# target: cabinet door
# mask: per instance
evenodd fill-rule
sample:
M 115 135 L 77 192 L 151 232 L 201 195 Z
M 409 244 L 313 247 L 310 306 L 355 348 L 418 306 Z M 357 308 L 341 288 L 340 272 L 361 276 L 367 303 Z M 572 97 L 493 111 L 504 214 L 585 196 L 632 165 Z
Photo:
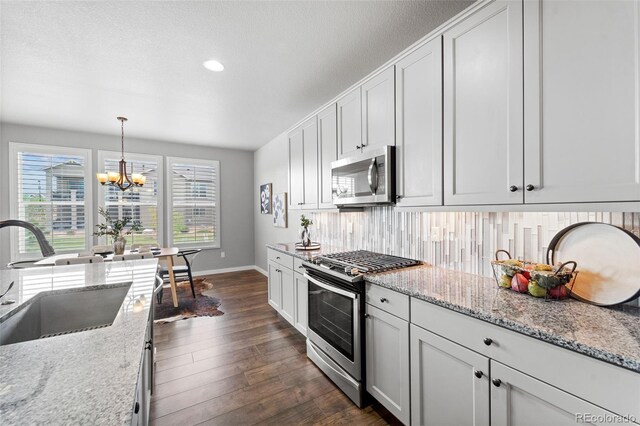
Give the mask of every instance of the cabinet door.
M 319 169 L 318 174 L 318 182 L 319 204 L 319 208 L 336 208 L 333 204 L 331 170 L 331 163 L 337 160 L 337 153 L 338 149 L 337 138 L 337 115 L 336 104 L 333 104 L 328 107 L 318 114 L 318 151 L 319 155 L 318 164 Z
M 269 261 L 268 264 L 268 302 L 275 310 L 279 312 L 281 308 L 281 277 L 280 273 L 281 269 L 275 262 Z
M 438 336 L 412 324 L 410 328 L 411 332 L 411 368 L 412 374 L 411 389 L 412 425 L 455 426 L 472 426 L 489 425 L 490 420 L 489 407 L 490 402 L 489 359 L 470 350 Z
M 314 116 L 302 125 L 303 149 L 303 201 L 302 208 L 311 209 L 316 209 L 318 206 L 318 133 L 317 118 Z
M 396 64 L 396 151 L 397 173 L 397 204 L 404 206 L 427 205 L 442 205 L 442 38 L 438 37 L 404 58 Z
M 346 95 L 337 102 L 337 111 L 338 137 L 339 157 L 344 158 L 359 152 L 362 142 L 361 91 L 360 86 Z
M 495 1 L 444 33 L 444 205 L 523 204 L 523 119 L 522 20 L 522 1 Z
M 405 424 L 410 424 L 410 395 L 409 354 L 409 323 L 395 316 L 385 312 L 366 303 L 366 371 L 367 391 L 391 412 L 395 416 Z
M 304 157 L 303 134 L 302 125 L 290 133 L 288 137 L 289 151 L 289 209 L 301 209 L 304 202 Z
M 307 333 L 308 313 L 308 280 L 300 273 L 294 272 L 294 287 L 296 295 L 295 326 L 297 330 L 301 332 L 305 337 Z
M 493 381 L 500 381 L 491 386 L 491 396 L 492 426 L 545 426 L 569 426 L 577 423 L 600 424 L 613 422 L 596 421 L 593 417 L 589 420 L 588 416 L 614 417 L 611 413 L 559 389 L 510 368 L 495 361 L 491 361 L 491 377 Z
M 638 56 L 640 52 L 640 7 L 637 1 L 558 1 L 537 0 L 524 2 L 525 30 L 524 36 L 525 92 L 525 185 L 531 185 L 531 191 L 525 191 L 525 202 L 530 203 L 638 201 L 640 196 L 640 88 Z
M 361 88 L 362 100 L 363 137 L 364 151 L 366 152 L 368 148 L 380 147 L 386 145 L 395 145 L 395 67 L 393 65 L 381 73 L 364 83 Z
M 294 287 L 294 281 L 293 272 L 286 268 L 279 268 L 281 280 L 281 308 L 280 313 L 287 321 L 293 325 L 295 325 L 295 321 L 296 297 Z

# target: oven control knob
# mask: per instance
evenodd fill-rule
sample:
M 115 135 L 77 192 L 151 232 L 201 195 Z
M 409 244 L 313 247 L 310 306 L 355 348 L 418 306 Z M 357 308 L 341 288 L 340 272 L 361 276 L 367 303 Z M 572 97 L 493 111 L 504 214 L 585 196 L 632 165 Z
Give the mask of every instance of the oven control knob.
M 383 297 L 381 299 L 380 297 L 380 302 L 383 303 L 387 303 L 388 301 L 389 300 Z

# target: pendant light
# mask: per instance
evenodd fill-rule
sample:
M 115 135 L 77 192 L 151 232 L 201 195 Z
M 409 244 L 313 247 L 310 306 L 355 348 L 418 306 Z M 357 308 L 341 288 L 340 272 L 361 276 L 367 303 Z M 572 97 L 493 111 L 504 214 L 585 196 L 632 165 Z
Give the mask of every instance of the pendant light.
M 122 191 L 125 191 L 133 187 L 142 187 L 146 181 L 146 176 L 140 174 L 132 173 L 131 179 L 127 174 L 127 167 L 124 155 L 124 123 L 128 119 L 125 117 L 116 117 L 121 123 L 121 158 L 119 162 L 119 172 L 96 173 L 97 179 L 102 186 L 107 185 L 117 187 Z

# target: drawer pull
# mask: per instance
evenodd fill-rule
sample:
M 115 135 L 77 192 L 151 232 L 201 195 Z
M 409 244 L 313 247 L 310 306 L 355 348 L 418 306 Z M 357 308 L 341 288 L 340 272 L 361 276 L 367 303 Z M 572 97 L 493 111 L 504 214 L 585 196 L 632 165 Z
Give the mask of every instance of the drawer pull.
M 380 300 L 381 303 L 387 303 L 388 301 L 389 300 L 383 297 L 381 297 Z
M 364 314 L 364 318 L 368 318 L 371 316 L 368 314 Z
M 483 372 L 479 370 L 474 370 L 474 375 L 478 378 L 482 378 L 483 374 Z
M 518 187 L 514 185 L 512 185 L 509 187 L 509 191 L 512 192 L 516 192 L 518 191 Z
M 298 268 L 300 269 L 304 269 L 304 266 L 303 265 L 299 265 Z
M 529 184 L 526 186 L 526 190 L 529 191 L 533 191 L 535 189 L 534 185 L 530 184 Z
M 492 382 L 494 386 L 499 387 L 500 387 L 502 382 L 501 381 L 500 379 L 494 378 L 496 379 L 492 379 Z
M 493 342 L 494 341 L 490 338 L 484 338 L 484 340 L 483 340 L 485 345 L 490 346 Z
M 276 260 L 279 260 L 281 258 L 278 256 L 277 255 Z

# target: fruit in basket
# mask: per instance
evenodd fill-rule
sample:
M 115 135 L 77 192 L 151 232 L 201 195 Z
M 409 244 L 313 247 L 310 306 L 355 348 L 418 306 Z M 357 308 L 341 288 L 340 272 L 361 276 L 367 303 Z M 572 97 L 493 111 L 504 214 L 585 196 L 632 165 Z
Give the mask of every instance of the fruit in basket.
M 540 271 L 533 273 L 532 278 L 537 281 L 540 286 L 546 289 L 551 289 L 567 282 L 565 276 L 559 276 L 551 271 Z
M 531 280 L 528 285 L 528 293 L 535 297 L 545 297 L 547 293 L 547 289 L 544 289 L 546 288 L 540 286 L 537 281 L 533 280 Z
M 553 269 L 553 268 L 551 265 L 543 264 L 538 263 L 540 264 L 536 264 L 534 270 L 537 271 L 552 271 Z
M 531 276 L 530 272 L 526 271 L 521 271 L 523 272 L 519 272 L 528 280 L 532 279 L 531 278 Z
M 501 277 L 499 282 L 498 283 L 498 284 L 500 287 L 509 288 L 511 287 L 511 283 L 512 277 L 507 274 L 503 274 Z
M 523 263 L 519 260 L 515 259 L 508 259 L 501 262 L 506 265 L 513 266 L 521 268 L 523 267 Z
M 526 293 L 528 290 L 528 285 L 529 281 L 524 275 L 520 273 L 516 273 L 512 279 L 511 284 L 511 285 L 512 290 L 522 293 Z
M 550 297 L 554 299 L 563 299 L 567 297 L 568 295 L 568 291 L 565 285 L 560 285 L 549 289 L 548 293 Z

